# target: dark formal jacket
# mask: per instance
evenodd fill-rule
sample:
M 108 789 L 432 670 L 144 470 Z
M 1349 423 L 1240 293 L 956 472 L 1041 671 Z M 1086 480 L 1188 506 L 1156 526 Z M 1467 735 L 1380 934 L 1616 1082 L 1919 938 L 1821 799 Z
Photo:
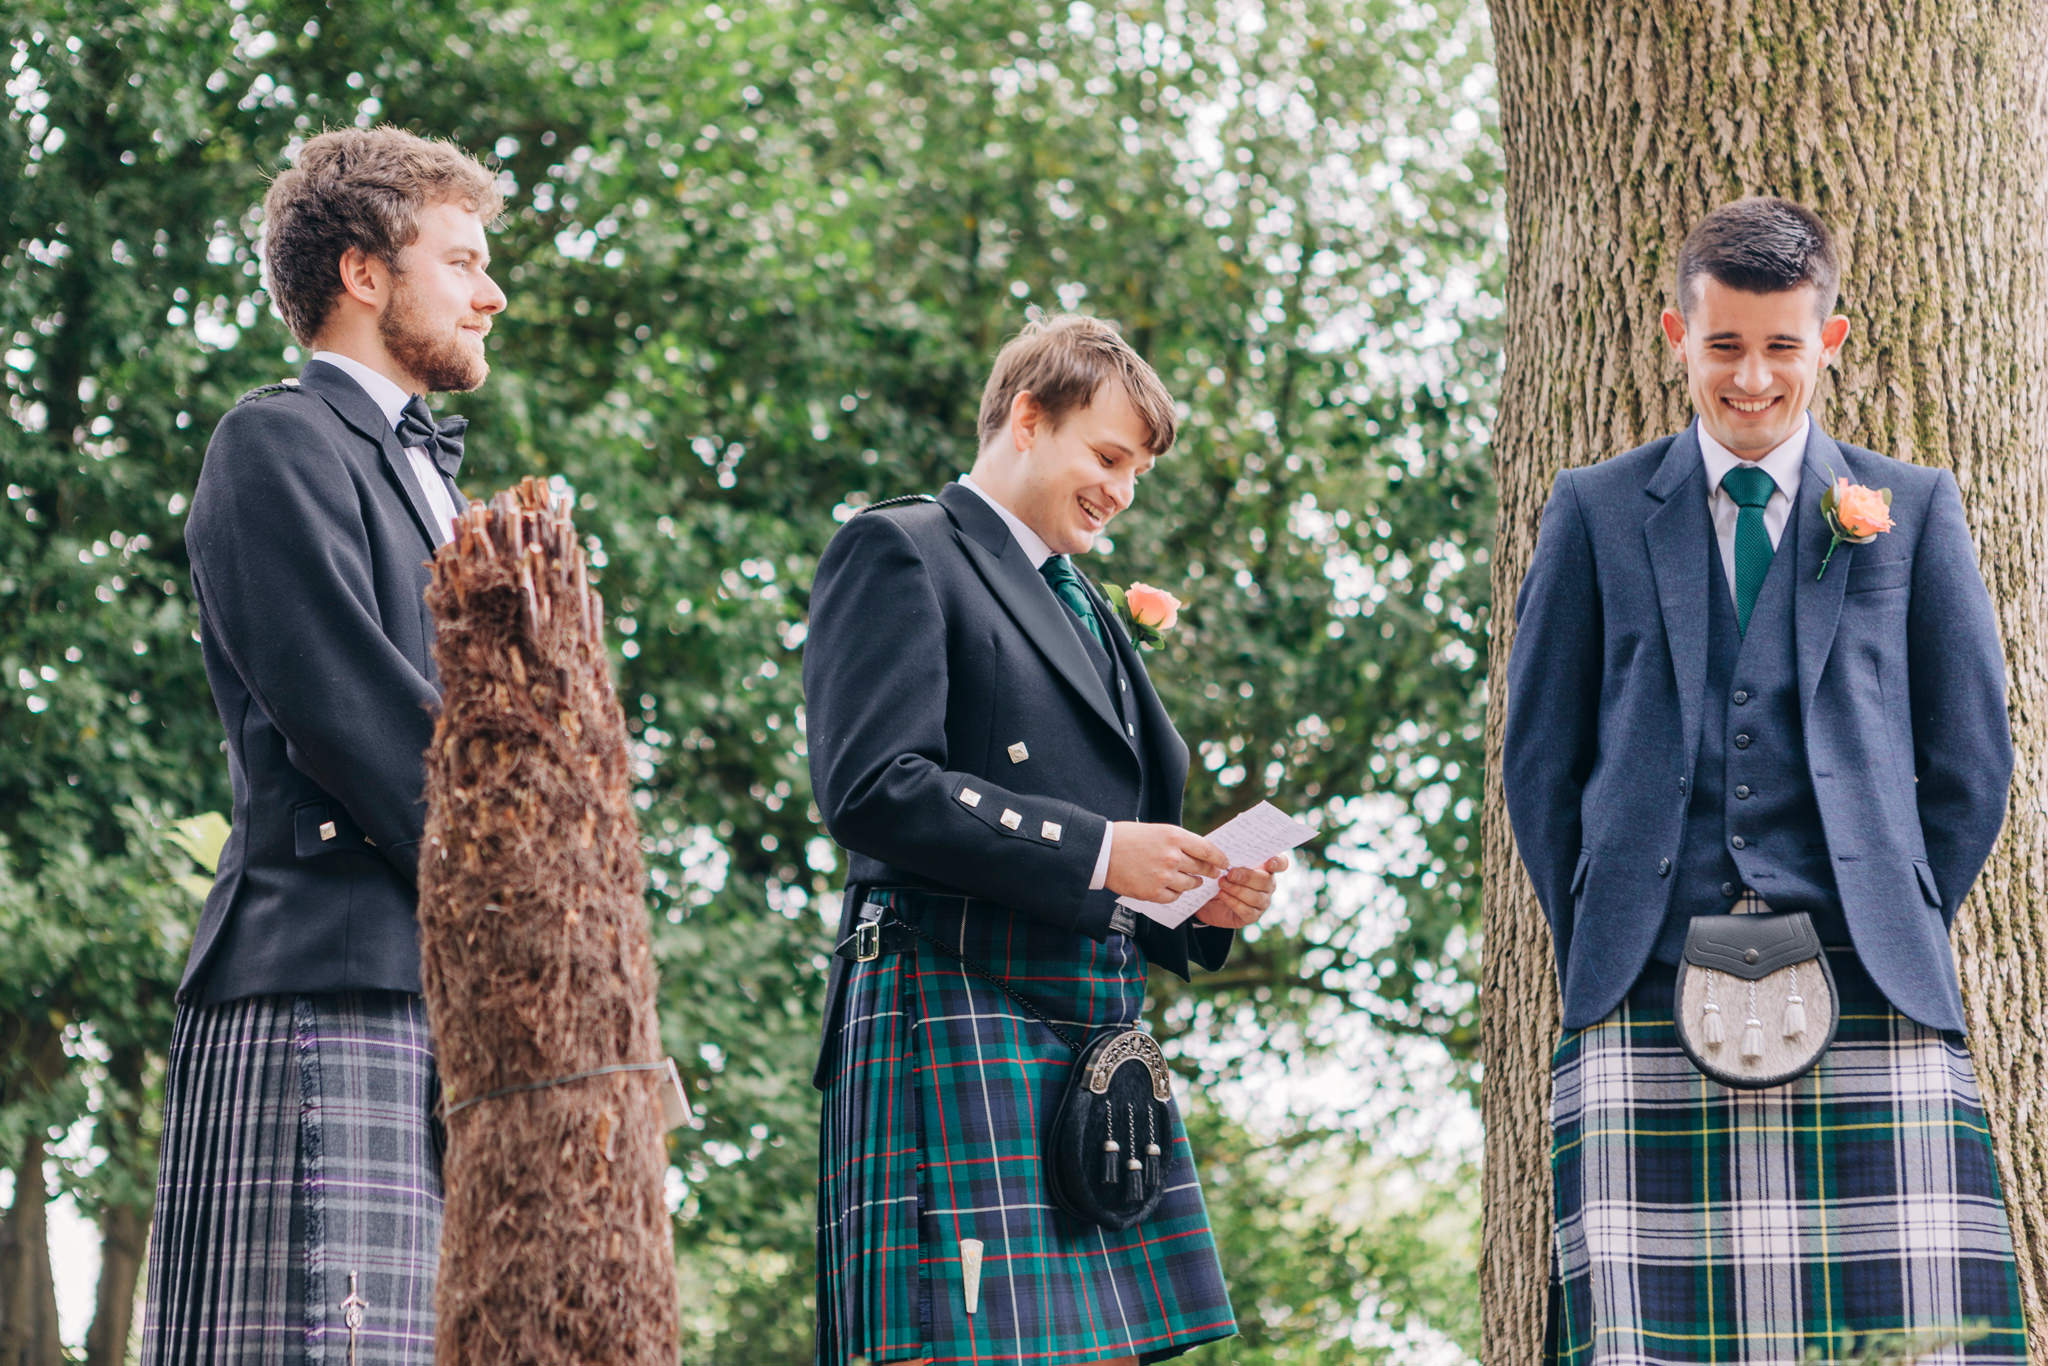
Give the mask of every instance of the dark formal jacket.
M 1114 624 L 1107 629 L 1114 658 L 1098 668 L 1062 606 L 998 513 L 974 491 L 955 483 L 933 500 L 879 508 L 854 517 L 833 537 L 815 576 L 804 665 L 807 741 L 815 798 L 828 831 L 851 855 L 839 937 L 850 935 L 865 886 L 917 886 L 985 898 L 1010 914 L 1106 939 L 1115 897 L 1089 887 L 1107 824 L 1120 820 L 1178 822 L 1189 757 L 1130 642 Z M 1185 978 L 1192 963 L 1220 967 L 1233 937 L 1229 931 L 1190 922 L 1172 930 L 1141 918 L 1138 943 L 1148 958 Z M 832 959 L 818 1077 L 822 1085 L 837 1037 L 845 960 Z
M 1777 552 L 1789 574 L 1789 697 L 1770 736 L 1798 735 L 1786 771 L 1805 788 L 1774 823 L 1797 831 L 1810 805 L 1819 839 L 1760 862 L 1736 819 L 1710 814 L 1703 827 L 1728 840 L 1729 876 L 1751 881 L 1754 870 L 1833 893 L 1856 955 L 1898 1011 L 1934 1029 L 1962 1030 L 1962 1006 L 1947 930 L 2001 829 L 2012 763 L 2002 650 L 1953 477 L 1834 442 L 1812 425 L 1796 501 Z M 1722 592 L 1699 440 L 1691 427 L 1594 466 L 1562 472 L 1542 517 L 1537 548 L 1517 603 L 1518 628 L 1506 677 L 1503 779 L 1515 841 L 1552 929 L 1567 1029 L 1592 1025 L 1611 1012 L 1643 972 L 1686 877 L 1685 850 L 1695 789 L 1703 778 L 1717 785 L 1717 801 L 1744 785 L 1761 701 L 1740 671 L 1769 661 L 1710 671 L 1714 591 Z M 1863 545 L 1842 544 L 1820 574 L 1830 539 L 1818 502 L 1835 477 L 1891 491 L 1894 529 Z M 1710 675 L 1734 684 L 1727 697 L 1708 695 Z M 1703 749 L 1721 769 L 1702 774 Z
M 293 386 L 249 397 L 225 415 L 209 444 L 186 530 L 205 666 L 225 732 L 232 787 L 232 828 L 198 926 L 180 990 L 180 998 L 209 1003 L 255 994 L 420 988 L 415 881 L 424 821 L 423 760 L 438 700 L 424 593 L 433 544 L 427 502 L 395 433 L 375 401 L 340 368 L 314 361 Z

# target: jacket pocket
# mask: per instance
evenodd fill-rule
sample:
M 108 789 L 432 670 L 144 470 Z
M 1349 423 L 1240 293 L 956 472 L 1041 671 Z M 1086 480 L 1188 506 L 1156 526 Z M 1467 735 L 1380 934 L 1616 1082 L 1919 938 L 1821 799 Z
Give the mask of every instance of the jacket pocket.
M 1936 910 L 1942 909 L 1942 902 L 1930 865 L 1922 860 L 1913 860 L 1912 865 L 1927 905 Z
M 295 854 L 301 858 L 314 857 L 346 850 L 362 850 L 367 842 L 362 831 L 335 802 L 317 800 L 298 804 L 292 810 Z
M 1845 595 L 1904 586 L 1911 579 L 1912 561 L 1906 558 L 1896 558 L 1876 562 L 1851 564 L 1844 590 Z

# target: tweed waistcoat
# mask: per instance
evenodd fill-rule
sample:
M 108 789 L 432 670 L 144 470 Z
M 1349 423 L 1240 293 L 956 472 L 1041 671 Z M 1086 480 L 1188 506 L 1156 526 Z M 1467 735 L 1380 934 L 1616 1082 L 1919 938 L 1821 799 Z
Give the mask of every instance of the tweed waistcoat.
M 1754 606 L 1746 635 L 1740 630 L 1718 547 L 1710 547 L 1709 631 L 1702 731 L 1694 782 L 1683 826 L 1677 884 L 1652 956 L 1668 964 L 1679 961 L 1688 922 L 1696 915 L 1724 912 L 1745 888 L 1756 891 L 1776 911 L 1806 911 L 1827 944 L 1847 944 L 1848 936 L 1806 761 L 1806 745 L 1799 711 L 1793 588 L 1799 567 L 1795 537 L 1783 537 Z

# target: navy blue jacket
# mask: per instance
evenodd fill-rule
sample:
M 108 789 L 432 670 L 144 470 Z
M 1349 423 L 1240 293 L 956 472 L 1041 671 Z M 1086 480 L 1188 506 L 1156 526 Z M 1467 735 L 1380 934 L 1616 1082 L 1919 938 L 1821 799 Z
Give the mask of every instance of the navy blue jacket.
M 842 909 L 840 937 L 851 934 L 861 885 L 917 885 L 989 899 L 1009 912 L 1097 939 L 1106 938 L 1115 895 L 1088 889 L 1107 823 L 1117 820 L 1178 822 L 1189 757 L 1130 642 L 1113 626 L 1108 633 L 1129 687 L 1130 722 L 1122 719 L 1069 618 L 999 515 L 975 492 L 955 483 L 935 501 L 893 506 L 855 516 L 835 534 L 815 575 L 804 664 L 807 745 L 816 803 L 833 838 L 849 852 L 849 894 Z M 1171 930 L 1141 919 L 1138 940 L 1148 959 L 1186 978 L 1192 962 L 1220 968 L 1233 937 L 1230 931 L 1190 923 Z M 833 958 L 818 1075 L 821 1082 L 833 1056 L 845 962 Z
M 1567 1029 L 1595 1024 L 1617 1005 L 1645 967 L 1669 902 L 1702 730 L 1713 541 L 1699 441 L 1691 427 L 1599 464 L 1560 473 L 1543 516 L 1536 550 L 1517 603 L 1518 626 L 1507 672 L 1503 781 L 1516 844 L 1553 932 Z M 1829 542 L 1818 501 L 1835 476 L 1892 492 L 1893 530 L 1864 545 L 1841 545 L 1823 576 L 1800 572 L 1793 607 L 1804 758 L 1851 941 L 1873 979 L 1900 1012 L 1938 1030 L 1965 1027 L 1947 931 L 2003 823 L 2012 764 L 2002 650 L 1953 477 L 1834 442 L 1812 425 L 1797 504 L 1787 525 L 1801 565 L 1819 566 Z
M 420 988 L 415 881 L 424 821 L 423 759 L 440 697 L 430 651 L 432 628 L 424 600 L 430 554 L 429 507 L 390 424 L 369 394 L 337 367 L 314 361 L 295 387 L 246 399 L 223 417 L 208 447 L 186 528 L 205 668 L 225 731 L 233 797 L 232 827 L 191 948 L 179 995 L 210 1003 L 255 994 Z

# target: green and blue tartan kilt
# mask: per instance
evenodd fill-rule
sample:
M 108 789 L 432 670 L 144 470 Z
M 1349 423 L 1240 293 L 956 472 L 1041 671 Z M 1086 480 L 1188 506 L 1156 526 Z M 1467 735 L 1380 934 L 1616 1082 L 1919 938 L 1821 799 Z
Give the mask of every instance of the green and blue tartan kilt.
M 851 1360 L 1076 1365 L 1127 1355 L 1158 1361 L 1237 1331 L 1186 1135 L 1175 1108 L 1165 1196 L 1149 1220 L 1119 1233 L 1083 1223 L 1053 1208 L 1044 1189 L 1041 1139 L 1074 1062 L 1068 1047 L 985 980 L 926 943 L 853 966 L 847 980 L 837 1067 L 824 1092 L 819 1184 L 817 1361 L 842 1366 Z M 999 976 L 1075 1035 L 1140 1022 L 1145 963 L 1133 940 L 1119 934 L 1102 943 L 956 897 L 898 897 L 896 910 Z M 984 1243 L 978 1310 L 967 1313 L 959 1252 L 962 1238 Z
M 1616 1011 L 1598 1024 L 1566 1034 L 1554 1056 L 1553 1149 L 1556 1212 L 1549 1359 L 1569 1364 L 1787 1363 L 1842 1360 L 1882 1346 L 1889 1358 L 1926 1363 L 2023 1363 L 2026 1351 L 2010 1233 L 1974 1071 L 1963 1038 L 1923 1027 L 1894 1011 L 1851 952 L 1830 951 L 1843 1014 L 1835 1042 L 1812 1071 L 1787 1085 L 1755 1092 L 1726 1088 L 1695 1071 L 1677 1046 L 1672 1013 L 1674 969 L 1655 963 Z
M 141 1351 L 143 1366 L 296 1366 L 301 1363 L 355 1366 L 426 1366 L 434 1357 L 434 1286 L 443 1203 L 439 1148 L 432 1115 L 440 1091 L 422 998 L 396 991 L 251 998 L 179 1009 L 166 1069 L 166 1102 Z M 351 1292 L 363 1303 L 361 1320 L 352 1336 L 345 1307 Z

